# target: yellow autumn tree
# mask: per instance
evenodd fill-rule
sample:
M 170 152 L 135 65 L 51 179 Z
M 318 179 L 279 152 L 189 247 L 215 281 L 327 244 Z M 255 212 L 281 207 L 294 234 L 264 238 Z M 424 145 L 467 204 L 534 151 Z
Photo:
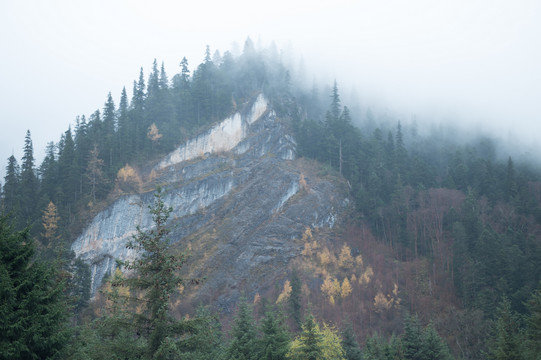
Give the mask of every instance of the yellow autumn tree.
M 53 245 L 60 238 L 57 234 L 58 224 L 59 218 L 57 213 L 57 209 L 54 203 L 51 200 L 43 212 L 42 219 L 42 224 L 45 231 L 42 235 L 44 239 L 44 244 L 47 248 L 51 248 Z
M 311 241 L 313 239 L 313 235 L 310 227 L 306 227 L 306 228 L 303 234 L 302 239 L 303 242 Z
M 394 287 L 392 292 L 393 294 L 393 301 L 396 307 L 397 306 L 400 304 L 400 299 L 398 295 L 399 291 L 398 289 L 398 285 L 395 283 L 394 282 Z
M 160 134 L 158 129 L 155 123 L 152 123 L 149 127 L 147 133 L 147 137 L 150 139 L 152 143 L 152 147 L 154 148 L 155 144 L 157 144 L 162 137 L 162 134 Z
M 334 304 L 336 298 L 340 297 L 341 291 L 341 287 L 340 283 L 337 279 L 333 278 L 329 275 L 328 275 L 321 286 L 321 290 L 328 299 L 331 304 Z
M 352 290 L 352 288 L 350 282 L 347 277 L 345 277 L 342 283 L 341 288 L 341 297 L 344 298 L 351 294 Z
M 322 251 L 318 253 L 318 257 L 321 265 L 325 268 L 330 264 L 335 262 L 336 259 L 332 253 L 331 255 L 331 253 L 327 247 L 324 247 Z
M 341 249 L 340 256 L 339 254 L 338 264 L 340 268 L 342 268 L 349 269 L 349 268 L 353 267 L 354 261 L 354 260 L 351 254 L 351 250 L 349 246 L 346 244 L 344 244 Z
M 279 295 L 276 301 L 276 304 L 280 303 L 289 299 L 292 289 L 289 279 L 284 282 L 283 290 Z
M 117 172 L 117 184 L 120 189 L 125 192 L 140 192 L 142 185 L 142 181 L 138 173 L 133 167 L 127 164 Z
M 299 185 L 302 190 L 307 191 L 308 189 L 307 183 L 306 181 L 303 173 L 301 173 L 299 179 Z
M 363 259 L 361 254 L 360 254 L 355 257 L 355 262 L 357 265 L 357 266 L 362 268 L 363 264 Z
M 392 306 L 393 305 L 393 301 L 391 297 L 389 296 L 386 297 L 382 292 L 380 289 L 376 295 L 374 299 L 374 307 L 376 312 L 381 312 L 389 310 Z
M 253 304 L 255 305 L 260 303 L 261 301 L 261 297 L 258 292 L 257 292 L 254 297 Z
M 302 251 L 302 255 L 304 256 L 311 257 L 313 253 L 311 244 L 310 242 L 306 242 Z
M 365 285 L 369 284 L 374 274 L 372 267 L 368 266 L 363 273 L 359 278 L 358 281 L 360 285 Z

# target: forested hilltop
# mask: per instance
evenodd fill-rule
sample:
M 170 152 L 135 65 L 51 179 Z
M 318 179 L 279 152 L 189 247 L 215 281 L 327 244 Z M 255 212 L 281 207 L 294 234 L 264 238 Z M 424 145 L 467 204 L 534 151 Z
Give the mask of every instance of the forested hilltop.
M 0 358 L 51 358 L 330 359 L 433 359 L 457 358 L 536 359 L 541 351 L 541 171 L 533 165 L 500 154 L 501 144 L 487 136 L 468 136 L 465 142 L 459 128 L 451 135 L 443 130 L 424 131 L 421 125 L 379 115 L 354 103 L 344 107 L 337 82 L 323 88 L 304 89 L 284 64 L 277 48 L 257 49 L 248 38 L 239 57 L 206 48 L 204 61 L 191 72 L 186 57 L 180 63 L 180 72 L 170 78 L 156 60 L 147 79 L 142 68 L 129 100 L 124 88 L 117 107 L 110 92 L 103 107 L 87 117 L 81 114 L 56 142 L 49 142 L 43 162 L 36 165 L 30 130 L 25 134 L 23 159 L 9 158 L 1 191 L 0 252 L 1 309 Z M 135 193 L 145 187 L 140 174 L 149 172 L 154 163 L 182 143 L 243 108 L 262 92 L 269 100 L 271 107 L 296 140 L 297 165 L 318 169 L 318 175 L 347 185 L 353 207 L 334 229 L 308 227 L 302 236 L 303 252 L 284 268 L 287 279 L 265 294 L 241 300 L 233 317 L 202 306 L 182 316 L 175 310 L 185 288 L 206 279 L 187 279 L 185 252 L 177 253 L 164 240 L 169 231 L 166 225 L 171 210 L 166 207 L 158 190 L 151 210 L 157 231 L 139 232 L 129 246 L 144 255 L 145 261 L 124 262 L 123 267 L 139 275 L 131 278 L 120 271 L 110 275 L 101 293 L 90 301 L 90 267 L 73 255 L 69 247 L 91 219 L 122 194 Z

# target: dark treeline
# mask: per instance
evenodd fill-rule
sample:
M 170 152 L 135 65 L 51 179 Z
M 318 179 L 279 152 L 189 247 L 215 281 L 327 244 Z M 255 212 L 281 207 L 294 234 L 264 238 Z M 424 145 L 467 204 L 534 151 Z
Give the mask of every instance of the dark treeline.
M 4 335 L 0 340 L 3 358 L 45 358 L 66 350 L 72 357 L 101 358 L 112 353 L 132 358 L 155 354 L 162 344 L 153 343 L 152 326 L 162 326 L 170 347 L 164 354 L 183 354 L 193 359 L 242 358 L 298 358 L 360 358 L 361 350 L 347 325 L 340 332 L 308 315 L 303 322 L 298 299 L 289 310 L 296 324 L 287 326 L 277 310 L 266 305 L 258 322 L 252 318 L 249 304 L 240 304 L 232 330 L 222 335 L 220 323 L 203 308 L 190 321 L 177 323 L 167 317 L 151 326 L 133 318 L 137 306 L 125 299 L 127 295 L 116 274 L 111 274 L 105 313 L 85 318 L 89 297 L 89 269 L 85 264 L 74 259 L 68 248 L 88 219 L 106 204 L 127 164 L 137 167 L 159 157 L 193 135 L 238 110 L 260 92 L 266 93 L 278 115 L 291 126 L 297 140 L 299 156 L 318 160 L 325 171 L 346 178 L 356 207 L 352 223 L 370 228 L 377 239 L 391 249 L 397 261 L 427 260 L 431 284 L 449 289 L 457 306 L 481 313 L 480 318 L 494 330 L 479 344 L 469 344 L 474 350 L 452 348 L 454 355 L 465 358 L 476 358 L 484 352 L 488 358 L 534 358 L 539 347 L 541 258 L 541 174 L 526 163 L 515 163 L 510 156 L 503 160 L 496 156 L 497 142 L 483 136 L 465 143 L 437 132 L 422 137 L 417 126 L 376 119 L 368 109 L 365 114 L 355 113 L 342 104 L 336 82 L 328 94 L 314 88 L 310 93 L 295 86 L 275 47 L 257 52 L 249 38 L 239 58 L 206 49 L 204 61 L 191 73 L 185 57 L 180 63 L 180 72 L 170 78 L 156 60 L 147 79 L 142 68 L 129 100 L 124 88 L 117 107 L 109 93 L 103 107 L 89 116 L 78 116 L 74 127 L 66 130 L 57 142 L 49 143 L 43 163 L 36 165 L 30 130 L 24 139 L 24 154 L 20 162 L 13 156 L 9 157 L 1 193 L 2 314 Z M 432 323 L 422 326 L 415 315 L 407 315 L 391 337 L 388 333 L 368 337 L 362 350 L 363 359 L 426 359 L 451 357 Z M 42 341 L 47 351 L 27 340 L 25 331 L 42 331 L 45 322 L 55 336 Z M 403 304 L 422 316 L 422 305 L 410 300 Z M 34 282 L 43 293 L 33 293 L 20 284 Z M 53 317 L 27 319 L 32 309 Z M 323 354 L 317 351 L 337 351 L 342 355 Z
M 359 216 L 371 229 L 403 259 L 427 257 L 452 277 L 458 294 L 465 306 L 478 307 L 490 314 L 504 296 L 510 299 L 514 309 L 523 312 L 526 299 L 537 287 L 541 278 L 541 273 L 536 270 L 541 263 L 541 245 L 539 235 L 541 220 L 540 173 L 527 163 L 516 165 L 510 156 L 503 162 L 496 157 L 497 142 L 482 136 L 465 144 L 456 139 L 450 140 L 443 134 L 434 133 L 429 137 L 418 136 L 416 127 L 404 128 L 398 120 L 394 128 L 389 128 L 384 124 L 365 135 L 353 124 L 349 108 L 341 106 L 336 82 L 330 95 L 330 106 L 323 120 L 304 119 L 294 122 L 300 155 L 313 158 L 332 167 L 349 181 Z M 308 99 L 302 108 L 310 108 L 311 104 Z

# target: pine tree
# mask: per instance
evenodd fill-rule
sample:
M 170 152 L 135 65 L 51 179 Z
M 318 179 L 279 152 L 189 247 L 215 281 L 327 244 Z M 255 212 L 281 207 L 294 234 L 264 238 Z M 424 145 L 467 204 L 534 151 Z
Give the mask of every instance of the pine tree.
M 528 316 L 526 318 L 526 334 L 525 352 L 527 359 L 538 359 L 539 354 L 541 354 L 541 290 L 536 290 L 532 295 L 526 304 L 529 312 Z
M 54 142 L 49 142 L 47 145 L 44 159 L 41 164 L 39 168 L 39 173 L 41 181 L 40 184 L 40 196 L 43 200 L 42 204 L 46 204 L 50 201 L 56 200 L 57 189 L 59 184 L 58 183 L 58 165 L 56 157 L 56 147 Z
M 77 192 L 81 197 L 85 192 L 88 184 L 86 180 L 87 180 L 84 174 L 88 164 L 88 157 L 92 147 L 92 143 L 93 139 L 90 138 L 89 129 L 89 125 L 86 121 L 86 117 L 84 115 L 79 119 L 78 117 L 75 132 L 75 136 L 74 140 L 75 146 L 75 151 L 76 165 L 78 176 L 78 187 Z M 93 138 L 101 139 L 101 134 L 95 134 Z
M 118 110 L 117 119 L 118 123 L 117 138 L 117 143 L 119 160 L 118 164 L 120 165 L 126 163 L 128 157 L 131 150 L 130 145 L 130 126 L 128 112 L 128 100 L 126 90 L 124 86 L 121 93 L 120 103 Z
M 258 352 L 259 354 L 258 359 L 271 360 L 285 359 L 286 355 L 289 350 L 290 341 L 288 332 L 283 323 L 275 314 L 272 310 L 266 312 L 265 317 L 262 321 L 260 328 L 262 336 L 258 343 Z
M 201 306 L 196 309 L 196 315 L 193 321 L 193 331 L 182 339 L 178 345 L 183 357 L 182 358 L 193 360 L 222 359 L 224 350 L 224 343 L 222 337 L 221 325 L 217 316 L 212 314 L 207 308 Z
M 331 98 L 330 113 L 332 117 L 333 121 L 335 121 L 339 119 L 341 112 L 341 103 L 339 94 L 336 80 L 335 80 L 333 85 Z
M 130 124 L 129 129 L 130 129 L 128 138 L 131 142 L 130 149 L 135 152 L 143 150 L 146 134 L 145 117 L 146 97 L 145 90 L 146 88 L 144 78 L 143 68 L 141 68 L 138 81 L 134 82 L 132 99 L 131 101 L 129 114 Z
M 419 320 L 417 316 L 406 316 L 404 323 L 404 333 L 402 337 L 402 341 L 404 353 L 404 359 L 412 360 L 416 360 L 420 358 L 420 353 L 422 346 L 422 331 L 421 326 Z
M 434 328 L 432 324 L 430 324 L 423 330 L 422 339 L 422 346 L 419 352 L 418 360 L 448 360 L 452 359 L 447 345 L 441 338 Z
M 132 289 L 143 291 L 143 300 L 144 312 L 140 320 L 140 324 L 144 333 L 148 333 L 148 358 L 154 358 L 158 359 L 167 358 L 175 348 L 172 343 L 182 329 L 182 322 L 175 321 L 168 312 L 170 297 L 184 281 L 178 273 L 185 261 L 183 254 L 178 255 L 172 251 L 169 236 L 170 230 L 167 226 L 167 221 L 173 208 L 165 206 L 162 196 L 162 191 L 159 187 L 154 195 L 154 204 L 148 208 L 153 217 L 154 229 L 145 232 L 138 227 L 137 234 L 128 243 L 126 248 L 134 250 L 138 253 L 138 259 L 131 261 L 120 262 L 121 265 L 135 272 L 136 276 L 127 279 L 122 283 Z
M 303 324 L 301 333 L 298 339 L 299 344 L 298 349 L 291 358 L 295 359 L 318 360 L 323 359 L 323 349 L 322 345 L 323 341 L 323 337 L 316 322 L 310 313 Z M 294 344 L 292 346 L 292 350 L 295 349 Z
M 351 323 L 346 323 L 343 330 L 341 334 L 342 340 L 342 347 L 345 353 L 345 360 L 362 360 L 362 353 L 360 347 L 355 338 L 355 335 Z
M 19 220 L 20 208 L 20 176 L 19 167 L 16 159 L 12 154 L 8 159 L 8 164 L 6 168 L 6 174 L 4 178 L 3 195 L 3 202 L 4 208 L 2 209 L 2 213 L 14 219 Z
M 495 325 L 494 334 L 489 347 L 489 351 L 493 359 L 498 360 L 517 360 L 521 359 L 521 354 L 519 334 L 519 327 L 517 315 L 512 311 L 510 301 L 506 298 L 504 298 L 497 309 L 497 314 L 498 316 Z
M 32 240 L 29 238 L 28 229 L 16 233 L 8 224 L 6 217 L 2 216 L 0 222 L 0 359 L 31 359 L 62 358 L 61 353 L 69 338 L 69 331 L 67 326 L 68 308 L 63 294 L 64 284 L 58 277 L 54 267 L 38 261 L 32 261 L 35 250 Z
M 60 204 L 56 204 L 65 211 L 67 216 L 61 216 L 67 221 L 71 220 L 72 211 L 72 207 L 76 201 L 78 193 L 77 191 L 79 174 L 80 170 L 78 168 L 76 159 L 75 146 L 72 135 L 71 128 L 69 128 L 64 134 L 59 151 L 58 167 L 59 175 L 59 188 L 61 192 Z
M 36 176 L 34 162 L 33 148 L 30 131 L 28 129 L 25 136 L 24 153 L 22 160 L 21 173 L 21 219 L 23 224 L 32 224 L 36 216 L 36 208 L 38 188 L 38 180 Z
M 240 360 L 257 359 L 257 346 L 256 331 L 251 309 L 247 303 L 245 298 L 242 298 L 239 303 L 237 313 L 232 331 L 232 339 L 226 351 L 225 360 Z
M 102 133 L 99 139 L 100 141 L 100 147 L 102 151 L 102 155 L 103 159 L 106 159 L 107 168 L 111 169 L 116 159 L 112 158 L 117 154 L 114 153 L 115 147 L 114 145 L 115 133 L 117 126 L 115 105 L 111 94 L 109 91 L 106 102 L 103 109 L 103 125 L 101 129 Z
M 301 286 L 301 281 L 299 277 L 296 269 L 294 269 L 291 276 L 291 280 L 290 284 L 291 286 L 291 293 L 288 300 L 289 302 L 291 314 L 297 329 L 300 329 L 302 324 L 301 319 L 302 314 L 301 313 L 302 298 L 301 300 L 302 293 Z

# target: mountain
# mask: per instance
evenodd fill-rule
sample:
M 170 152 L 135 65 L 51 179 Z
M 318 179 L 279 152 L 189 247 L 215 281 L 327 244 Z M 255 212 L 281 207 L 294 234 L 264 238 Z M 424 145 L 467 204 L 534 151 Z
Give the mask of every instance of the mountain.
M 263 94 L 259 94 L 239 111 L 215 125 L 205 132 L 191 139 L 155 163 L 143 176 L 145 189 L 152 189 L 158 185 L 163 186 L 165 203 L 173 208 L 170 226 L 173 230 L 169 239 L 180 249 L 189 249 L 190 257 L 188 278 L 205 279 L 190 295 L 190 301 L 215 305 L 227 312 L 231 311 L 241 294 L 251 297 L 272 289 L 276 281 L 283 281 L 287 275 L 291 260 L 300 255 L 303 245 L 300 239 L 306 228 L 332 228 L 349 206 L 346 189 L 343 182 L 319 177 L 317 166 L 296 158 L 296 144 L 289 129 L 276 114 L 269 101 Z M 116 260 L 129 260 L 138 255 L 126 248 L 126 243 L 136 232 L 136 227 L 146 230 L 152 226 L 152 218 L 147 208 L 153 202 L 153 190 L 123 194 L 93 219 L 71 246 L 77 257 L 90 264 L 92 296 L 96 293 L 106 275 L 115 273 Z
M 76 124 L 47 146 L 47 154 L 40 167 L 34 164 L 31 134 L 27 132 L 21 166 L 10 156 L 0 198 L 4 227 L 0 245 L 9 247 L 12 240 L 23 253 L 29 240 L 36 244 L 36 256 L 28 261 L 48 261 L 44 266 L 53 270 L 46 286 L 59 292 L 66 287 L 51 308 L 70 309 L 58 321 L 70 317 L 77 335 L 70 345 L 87 352 L 73 358 L 101 358 L 114 348 L 121 355 L 126 348 L 142 352 L 153 328 L 148 321 L 157 302 L 170 323 L 190 318 L 203 323 L 205 331 L 222 327 L 231 337 L 240 336 L 231 318 L 262 323 L 263 314 L 274 308 L 287 316 L 284 322 L 292 333 L 302 332 L 301 322 L 332 342 L 338 339 L 333 326 L 352 330 L 342 335 L 352 349 L 359 340 L 366 357 L 395 353 L 414 360 L 425 346 L 448 357 L 446 343 L 455 357 L 477 359 L 525 343 L 527 354 L 536 354 L 535 335 L 541 273 L 541 170 L 515 148 L 513 158 L 504 152 L 509 147 L 493 138 L 399 119 L 358 104 L 342 105 L 337 83 L 322 91 L 315 85 L 309 92 L 285 66 L 275 48 L 258 51 L 248 39 L 242 55 L 234 56 L 229 52 L 211 57 L 207 47 L 204 61 L 191 75 L 186 58 L 181 61 L 181 73 L 169 78 L 155 60 L 146 84 L 142 68 L 130 102 L 124 88 L 117 108 L 110 93 L 103 109 L 76 119 Z M 170 287 L 162 298 L 142 287 L 118 287 L 124 274 L 134 284 L 138 279 L 128 266 L 117 272 L 117 261 L 130 261 L 141 255 L 126 246 L 134 235 L 154 229 L 151 211 L 159 187 L 165 204 L 173 209 L 165 228 L 170 229 L 168 254 L 177 258 L 188 255 L 180 275 L 185 285 Z M 180 353 L 207 349 L 204 358 L 217 358 L 206 344 L 206 333 L 193 327 L 193 337 L 204 336 L 204 341 L 169 333 Z M 2 281 L 16 289 L 15 257 L 3 260 Z M 234 343 L 215 335 L 217 353 Z M 9 237 L 8 217 L 18 235 Z M 220 320 L 209 324 L 208 310 Z M 15 309 L 19 302 L 12 296 L 9 304 Z M 248 319 L 251 306 L 255 319 Z M 299 349 L 298 340 L 289 342 Z

